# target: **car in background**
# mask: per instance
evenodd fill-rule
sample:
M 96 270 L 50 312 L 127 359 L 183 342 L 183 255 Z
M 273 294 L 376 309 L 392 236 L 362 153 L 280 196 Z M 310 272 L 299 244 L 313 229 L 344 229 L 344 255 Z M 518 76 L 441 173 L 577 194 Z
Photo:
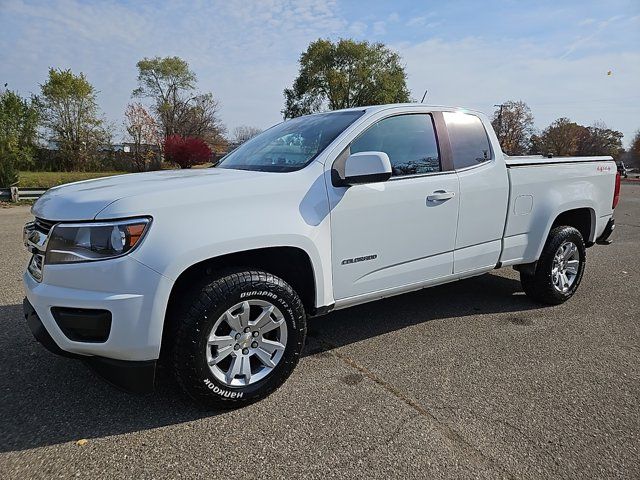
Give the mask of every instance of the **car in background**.
M 625 178 L 628 178 L 628 171 L 624 163 L 624 162 L 621 161 L 617 163 L 617 169 L 621 176 Z

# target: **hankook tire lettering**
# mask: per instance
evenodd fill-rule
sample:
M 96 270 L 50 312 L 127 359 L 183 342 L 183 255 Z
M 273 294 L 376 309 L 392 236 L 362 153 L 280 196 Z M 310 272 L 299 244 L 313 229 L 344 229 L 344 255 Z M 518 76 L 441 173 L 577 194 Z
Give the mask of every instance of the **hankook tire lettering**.
M 208 379 L 205 379 L 204 382 L 207 387 L 214 393 L 218 394 L 226 398 L 238 399 L 243 397 L 243 392 L 233 392 L 226 390 L 220 388 Z

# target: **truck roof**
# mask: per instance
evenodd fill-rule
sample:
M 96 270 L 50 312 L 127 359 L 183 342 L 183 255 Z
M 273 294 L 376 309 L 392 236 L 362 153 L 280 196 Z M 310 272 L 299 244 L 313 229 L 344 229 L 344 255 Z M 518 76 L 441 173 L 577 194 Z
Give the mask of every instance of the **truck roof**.
M 353 107 L 345 109 L 335 110 L 331 112 L 354 111 L 359 111 L 364 110 L 368 113 L 372 113 L 383 110 L 395 108 L 422 107 L 434 111 L 461 111 L 484 115 L 484 113 L 480 111 L 460 106 L 452 106 L 434 105 L 414 102 L 412 103 L 399 103 Z M 327 113 L 326 111 L 321 113 Z

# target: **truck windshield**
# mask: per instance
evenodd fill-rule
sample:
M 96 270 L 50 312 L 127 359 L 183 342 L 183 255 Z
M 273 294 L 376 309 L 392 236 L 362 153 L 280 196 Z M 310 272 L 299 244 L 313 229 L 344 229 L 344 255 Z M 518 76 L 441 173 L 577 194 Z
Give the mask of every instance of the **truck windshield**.
M 223 158 L 218 168 L 249 170 L 269 172 L 289 172 L 298 170 L 306 166 L 318 155 L 345 129 L 364 113 L 364 111 L 343 111 L 305 116 L 291 119 L 274 126 L 243 144 Z

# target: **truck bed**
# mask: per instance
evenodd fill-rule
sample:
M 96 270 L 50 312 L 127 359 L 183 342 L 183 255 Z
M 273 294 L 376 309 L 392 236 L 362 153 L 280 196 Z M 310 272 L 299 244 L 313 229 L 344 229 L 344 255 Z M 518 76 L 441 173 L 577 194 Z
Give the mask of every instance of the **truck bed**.
M 604 230 L 607 223 L 613 212 L 612 201 L 615 186 L 616 166 L 611 156 L 587 157 L 559 157 L 527 156 L 509 157 L 505 155 L 510 188 L 510 195 L 503 244 L 501 263 L 507 265 L 532 262 L 538 259 L 551 225 L 560 213 L 575 210 L 584 210 L 587 214 L 589 230 L 582 232 L 586 242 L 593 242 Z
M 514 167 L 536 165 L 546 165 L 557 164 L 576 163 L 597 162 L 608 161 L 613 161 L 612 157 L 608 156 L 567 157 L 548 157 L 540 155 L 520 156 L 510 156 L 504 155 L 505 161 L 507 167 Z

